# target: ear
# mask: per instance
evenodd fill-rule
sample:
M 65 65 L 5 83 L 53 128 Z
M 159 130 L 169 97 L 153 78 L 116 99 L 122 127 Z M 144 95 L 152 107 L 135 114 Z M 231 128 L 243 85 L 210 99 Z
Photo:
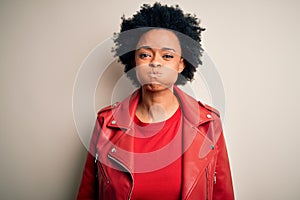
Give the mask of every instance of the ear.
M 181 58 L 180 59 L 178 70 L 178 73 L 180 73 L 184 70 L 185 66 L 184 60 L 185 59 Z

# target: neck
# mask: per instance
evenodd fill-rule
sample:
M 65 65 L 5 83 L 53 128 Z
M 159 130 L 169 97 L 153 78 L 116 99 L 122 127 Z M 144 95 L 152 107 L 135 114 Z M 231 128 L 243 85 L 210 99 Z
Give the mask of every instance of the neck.
M 163 121 L 171 117 L 176 111 L 178 109 L 179 103 L 176 97 L 173 92 L 173 88 L 163 89 L 165 90 L 155 91 L 155 92 L 147 90 L 146 88 L 142 87 L 141 99 L 140 99 L 136 112 L 136 116 L 142 121 L 147 123 Z

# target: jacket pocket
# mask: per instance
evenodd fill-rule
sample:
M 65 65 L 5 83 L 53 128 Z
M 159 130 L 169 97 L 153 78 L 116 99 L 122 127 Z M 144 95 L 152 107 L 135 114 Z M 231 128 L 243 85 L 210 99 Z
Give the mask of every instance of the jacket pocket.
M 101 175 L 101 177 L 105 183 L 105 184 L 109 184 L 110 182 L 110 181 L 107 174 L 106 173 L 103 166 L 101 162 L 98 161 L 97 164 L 97 166 L 99 174 L 98 176 Z M 100 178 L 99 176 L 98 179 Z M 100 181 L 99 179 L 98 181 Z
M 213 188 L 216 181 L 216 171 L 215 173 L 216 167 L 216 163 L 217 153 L 215 153 L 212 157 L 210 161 L 205 169 L 206 175 L 206 200 L 211 200 L 213 197 Z
M 205 200 L 208 200 L 209 196 L 209 172 L 208 167 L 205 168 L 206 178 L 206 184 L 205 182 L 206 186 L 205 188 L 206 188 L 205 194 L 206 192 L 205 196 Z

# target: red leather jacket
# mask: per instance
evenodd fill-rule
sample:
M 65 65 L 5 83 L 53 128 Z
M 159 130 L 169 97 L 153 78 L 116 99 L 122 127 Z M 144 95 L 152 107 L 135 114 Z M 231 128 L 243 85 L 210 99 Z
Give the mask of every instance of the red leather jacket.
M 178 97 L 183 114 L 183 128 L 182 135 L 184 148 L 182 156 L 183 164 L 183 172 L 181 199 L 188 200 L 233 200 L 234 196 L 230 168 L 219 113 L 214 109 L 197 101 L 183 92 L 174 85 L 174 92 Z M 130 134 L 132 126 L 132 121 L 139 98 L 140 94 L 139 89 L 129 97 L 120 103 L 114 105 L 103 109 L 98 113 L 96 124 L 90 145 L 90 149 L 87 158 L 78 194 L 77 199 L 125 200 L 130 199 L 132 190 L 134 186 L 134 181 L 132 175 L 132 154 L 120 147 L 125 146 L 129 148 L 133 148 L 132 142 L 124 139 L 124 134 Z

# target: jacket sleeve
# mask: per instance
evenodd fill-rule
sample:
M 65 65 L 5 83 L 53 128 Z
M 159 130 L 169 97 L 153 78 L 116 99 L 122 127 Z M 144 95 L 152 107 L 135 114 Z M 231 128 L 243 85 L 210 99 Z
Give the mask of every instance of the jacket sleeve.
M 96 176 L 97 172 L 97 170 L 95 162 L 95 153 L 96 145 L 100 131 L 100 124 L 98 120 L 98 118 L 95 126 L 92 136 L 90 144 L 89 151 L 87 154 L 86 160 L 84 168 L 80 185 L 77 197 L 77 200 L 93 200 L 97 199 L 98 193 L 98 181 Z
M 216 181 L 213 188 L 213 200 L 234 200 L 234 196 L 232 180 L 229 161 L 226 146 L 224 136 L 222 132 L 220 136 L 220 137 L 217 143 L 218 143 L 218 151 L 219 149 L 217 160 L 215 173 L 216 177 Z

